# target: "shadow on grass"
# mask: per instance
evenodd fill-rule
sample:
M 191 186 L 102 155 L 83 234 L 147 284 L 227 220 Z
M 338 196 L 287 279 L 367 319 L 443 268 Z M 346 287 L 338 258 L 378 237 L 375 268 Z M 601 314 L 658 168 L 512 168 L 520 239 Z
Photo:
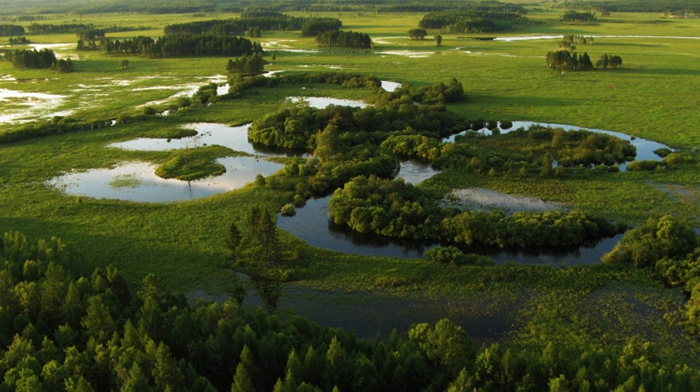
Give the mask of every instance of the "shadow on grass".
M 0 234 L 10 231 L 18 231 L 24 234 L 30 241 L 55 236 L 68 246 L 68 250 L 75 256 L 67 267 L 79 276 L 89 276 L 96 267 L 103 268 L 111 264 L 121 272 L 131 287 L 138 286 L 144 277 L 151 272 L 159 275 L 171 290 L 189 290 L 193 287 L 204 285 L 216 287 L 226 279 L 221 272 L 225 262 L 212 250 L 211 252 L 185 245 L 188 241 L 177 242 L 178 238 L 170 238 L 160 241 L 156 238 L 131 236 L 123 232 L 112 234 L 90 232 L 89 223 L 58 222 L 33 218 L 10 218 L 0 217 Z M 133 227 L 133 233 L 142 232 L 142 227 Z
M 674 75 L 691 76 L 695 76 L 700 77 L 700 71 L 696 70 L 688 69 L 683 69 L 661 68 L 639 68 L 641 69 L 630 70 L 628 71 L 640 74 L 663 75 Z M 625 71 L 624 69 L 619 71 Z

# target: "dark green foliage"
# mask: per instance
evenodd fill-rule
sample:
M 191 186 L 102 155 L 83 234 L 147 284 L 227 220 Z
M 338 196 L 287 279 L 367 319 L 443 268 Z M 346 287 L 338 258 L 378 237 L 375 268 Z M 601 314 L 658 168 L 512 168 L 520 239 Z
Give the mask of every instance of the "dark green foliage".
M 31 43 L 31 41 L 30 40 L 23 36 L 18 36 L 20 37 L 10 37 L 9 40 L 10 45 L 26 45 Z
M 381 82 L 377 77 L 373 76 L 345 73 L 315 73 L 311 74 L 293 74 L 271 77 L 272 78 L 263 76 L 240 78 L 236 75 L 232 75 L 229 79 L 230 87 L 229 94 L 233 96 L 238 96 L 246 90 L 256 87 L 271 87 L 284 84 L 332 84 L 352 88 L 366 88 L 376 90 L 380 88 Z
M 419 27 L 426 29 L 439 29 L 446 32 L 457 33 L 482 33 L 504 31 L 511 29 L 514 24 L 523 24 L 527 22 L 523 16 L 526 12 L 522 6 L 513 4 L 507 4 L 495 2 L 485 3 L 487 2 L 469 4 L 466 9 L 441 11 L 429 13 L 424 16 L 419 23 Z
M 78 40 L 76 48 L 77 51 L 94 51 L 99 50 L 98 44 L 94 41 L 95 40 L 86 42 L 82 40 Z
M 101 40 L 105 38 L 106 30 L 102 29 L 88 28 L 76 33 L 76 35 L 80 40 L 85 41 L 92 41 Z
M 264 71 L 265 62 L 261 53 L 256 53 L 251 56 L 247 56 L 240 57 L 235 60 L 229 60 L 227 64 L 226 68 L 229 73 L 235 73 L 241 76 L 253 76 L 262 74 Z
M 316 37 L 316 41 L 320 47 L 331 47 L 354 48 L 372 48 L 373 44 L 369 35 L 363 33 L 350 31 L 336 31 L 332 30 L 330 31 L 325 31 Z
M 261 29 L 257 26 L 253 27 L 249 27 L 246 31 L 246 36 L 253 38 L 257 38 L 261 37 Z
M 56 70 L 62 73 L 66 73 L 73 72 L 74 70 L 73 62 L 72 62 L 69 57 L 68 59 L 62 59 L 55 61 L 52 65 L 52 69 Z
M 270 31 L 301 30 L 303 35 L 315 35 L 323 31 L 334 29 L 337 30 L 342 24 L 338 19 L 324 18 L 306 18 L 294 17 L 274 12 L 245 12 L 237 19 L 197 21 L 180 24 L 167 25 L 164 29 L 165 35 L 178 34 L 204 34 L 227 35 L 241 35 L 249 31 L 257 32 L 264 31 Z
M 546 53 L 546 60 L 548 65 L 551 70 L 564 71 L 568 71 L 589 70 L 593 68 L 593 64 L 587 52 L 585 52 L 581 55 L 571 51 L 564 49 Z
M 174 178 L 185 181 L 190 181 L 223 174 L 226 170 L 223 165 L 215 161 L 216 158 L 227 155 L 231 153 L 229 149 L 218 146 L 209 146 L 191 149 L 188 148 L 172 152 L 170 159 L 157 167 L 154 173 L 162 178 Z
M 266 263 L 268 267 L 276 265 L 280 261 L 279 257 L 280 253 L 279 244 L 276 231 L 276 215 L 261 207 L 254 206 L 250 208 L 246 221 L 246 247 L 247 251 L 253 254 L 256 258 L 260 259 Z
M 592 22 L 596 20 L 595 14 L 591 12 L 578 12 L 574 10 L 568 10 L 562 15 L 561 20 L 567 22 Z
M 436 46 L 441 46 L 441 45 L 443 38 L 440 34 L 436 34 L 434 37 L 434 40 L 436 44 Z
M 650 160 L 639 160 L 631 162 L 627 165 L 627 171 L 652 171 L 656 170 L 663 169 L 663 165 L 661 162 Z
M 488 172 L 491 168 L 527 176 L 531 171 L 547 176 L 551 174 L 545 166 L 552 166 L 554 160 L 559 166 L 554 170 L 554 174 L 566 167 L 605 165 L 610 166 L 632 160 L 636 154 L 636 149 L 627 141 L 603 134 L 599 134 L 587 131 L 565 131 L 561 129 L 543 128 L 535 125 L 528 131 L 521 129 L 484 138 L 467 133 L 466 137 L 457 139 L 457 143 L 443 145 L 439 158 L 431 162 L 438 167 L 466 167 L 477 172 Z M 480 129 L 483 125 L 481 121 L 472 122 L 472 128 Z M 524 153 L 521 147 L 528 144 L 528 153 Z
M 658 261 L 664 258 L 675 259 L 679 260 L 684 258 L 690 253 L 694 251 L 697 244 L 696 235 L 688 225 L 670 216 L 665 216 L 657 220 L 651 219 L 645 223 L 627 232 L 624 237 L 611 252 L 606 255 L 603 260 L 607 262 L 630 263 L 642 267 L 652 267 Z
M 0 243 L 0 390 L 61 390 L 74 391 L 107 390 L 138 391 L 161 390 L 223 391 L 316 390 L 362 391 L 407 390 L 547 390 L 551 387 L 596 385 L 601 389 L 635 390 L 641 384 L 648 390 L 698 390 L 699 375 L 695 364 L 674 358 L 661 358 L 652 344 L 633 338 L 622 344 L 589 347 L 586 341 L 540 342 L 515 342 L 511 344 L 486 344 L 475 350 L 469 337 L 460 327 L 445 319 L 435 324 L 416 324 L 403 336 L 395 332 L 386 340 L 363 341 L 342 330 L 318 326 L 298 316 L 277 317 L 261 309 L 250 310 L 231 300 L 221 303 L 202 301 L 193 306 L 164 289 L 159 279 L 151 275 L 145 278 L 138 297 L 124 290 L 124 300 L 114 300 L 115 293 L 122 292 L 118 271 L 96 271 L 92 276 L 75 279 L 62 266 L 67 254 L 58 240 L 30 243 L 19 233 L 7 233 Z M 69 319 L 68 305 L 74 296 L 86 310 L 79 325 Z M 36 273 L 25 275 L 22 267 L 33 261 Z M 33 304 L 27 300 L 33 289 L 42 293 Z M 36 312 L 34 306 L 48 311 Z
M 327 31 L 338 31 L 342 27 L 342 23 L 339 19 L 325 18 L 310 18 L 302 25 L 301 32 L 302 36 L 317 36 Z
M 66 23 L 58 25 L 52 24 L 41 24 L 33 23 L 28 26 L 28 31 L 33 34 L 46 34 L 69 33 L 80 34 L 80 32 L 88 30 L 93 28 L 93 25 L 79 24 L 74 23 L 70 24 Z
M 211 83 L 201 86 L 197 91 L 191 98 L 195 101 L 204 104 L 209 102 L 213 102 L 218 93 L 218 87 L 216 83 L 211 82 Z
M 387 93 L 387 98 L 391 101 L 405 103 L 405 97 L 409 97 L 415 102 L 419 102 L 425 104 L 430 104 L 456 102 L 466 99 L 462 84 L 453 77 L 449 84 L 440 83 L 431 86 L 427 86 L 417 89 L 408 84 L 404 84 L 399 88 L 390 93 Z
M 389 181 L 372 176 L 368 178 L 360 175 L 335 192 L 329 203 L 329 217 L 337 224 L 342 224 L 362 233 L 379 234 L 392 237 L 428 240 L 443 240 L 470 245 L 486 245 L 502 247 L 542 247 L 578 245 L 616 234 L 619 230 L 617 226 L 602 219 L 591 217 L 577 211 L 567 212 L 553 211 L 542 213 L 517 212 L 509 216 L 500 211 L 461 211 L 450 208 L 442 208 L 424 192 L 400 180 Z
M 283 216 L 293 216 L 297 213 L 293 204 L 287 204 L 282 207 L 281 212 Z
M 408 35 L 410 39 L 415 40 L 423 40 L 426 35 L 427 35 L 427 31 L 424 29 L 419 29 L 411 29 L 408 31 Z
M 53 135 L 101 128 L 111 126 L 111 121 L 105 120 L 78 122 L 69 118 L 64 118 L 56 119 L 56 118 L 46 122 L 21 126 L 0 134 L 0 144 L 5 144 L 22 140 L 39 137 L 43 137 Z
M 643 224 L 625 233 L 622 240 L 618 242 L 614 249 L 603 257 L 603 261 L 609 263 L 625 263 L 648 269 L 659 280 L 672 287 L 682 287 L 689 296 L 689 300 L 686 304 L 682 323 L 688 331 L 697 336 L 700 332 L 700 245 L 700 241 L 693 229 L 688 223 L 674 217 L 666 215 L 658 219 L 650 219 Z
M 424 160 L 431 161 L 439 158 L 443 147 L 445 144 L 438 140 L 421 135 L 415 134 L 414 129 L 408 128 L 402 132 L 408 135 L 399 135 L 391 136 L 381 143 L 381 147 L 386 149 L 400 157 L 405 158 L 420 158 Z
M 100 45 L 101 52 L 108 54 L 132 54 L 155 58 L 185 57 L 194 56 L 232 56 L 251 55 L 255 53 L 263 53 L 260 45 L 242 37 L 234 37 L 215 35 L 183 34 L 172 34 L 155 39 L 143 36 L 139 36 L 132 39 L 116 40 L 103 40 Z
M 596 66 L 606 69 L 610 67 L 614 69 L 620 67 L 622 64 L 622 59 L 619 57 L 621 56 L 604 54 L 596 62 Z
M 25 34 L 25 30 L 22 26 L 18 25 L 8 25 L 2 24 L 4 25 L 0 25 L 0 36 L 20 36 Z
M 684 16 L 690 13 L 700 13 L 700 5 L 694 0 L 630 0 L 622 2 L 606 0 L 607 1 L 579 1 L 573 2 L 567 1 L 561 4 L 566 8 L 592 9 L 601 10 L 602 17 L 611 12 L 657 12 L 666 15 Z
M 446 247 L 438 247 L 432 248 L 424 252 L 424 257 L 431 262 L 450 265 L 479 265 L 483 266 L 488 265 L 494 265 L 493 261 L 487 257 L 476 254 L 464 254 L 459 248 L 452 246 Z
M 40 69 L 51 68 L 56 61 L 55 53 L 49 49 L 43 49 L 39 51 L 35 50 L 21 50 L 7 51 L 6 56 L 7 60 L 11 62 L 15 68 L 24 69 Z
M 565 34 L 563 38 L 562 42 L 568 42 L 572 44 L 578 44 L 585 45 L 592 44 L 594 40 L 594 38 L 593 37 L 581 35 Z

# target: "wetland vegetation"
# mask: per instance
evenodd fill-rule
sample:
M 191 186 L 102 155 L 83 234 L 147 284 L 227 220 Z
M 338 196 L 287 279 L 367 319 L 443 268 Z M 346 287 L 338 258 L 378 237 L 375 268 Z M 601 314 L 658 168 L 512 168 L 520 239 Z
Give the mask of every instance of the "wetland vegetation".
M 692 3 L 665 1 L 663 10 L 646 1 L 587 3 L 390 3 L 371 0 L 347 3 L 274 1 L 257 10 L 240 1 L 51 3 L 44 0 L 27 4 L 9 0 L 0 12 L 0 196 L 0 349 L 0 390 L 258 390 L 428 390 L 687 391 L 700 389 L 700 250 L 696 232 L 700 224 L 700 124 L 697 117 L 700 23 Z M 71 62 L 74 73 L 13 66 L 13 53 L 54 53 L 48 67 Z M 553 48 L 574 57 L 552 72 L 543 64 Z M 587 72 L 566 72 L 583 66 L 573 47 L 586 48 L 586 64 L 608 58 Z

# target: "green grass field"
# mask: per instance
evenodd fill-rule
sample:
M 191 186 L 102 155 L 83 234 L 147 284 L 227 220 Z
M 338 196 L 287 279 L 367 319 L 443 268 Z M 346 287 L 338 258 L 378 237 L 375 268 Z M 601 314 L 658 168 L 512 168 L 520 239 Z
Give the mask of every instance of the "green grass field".
M 368 33 L 376 40 L 374 50 L 316 49 L 313 39 L 300 37 L 298 32 L 265 32 L 260 40 L 277 59 L 265 68 L 290 72 L 340 71 L 375 75 L 382 79 L 422 86 L 457 78 L 463 85 L 469 101 L 450 105 L 449 109 L 470 118 L 541 121 L 613 130 L 658 141 L 683 150 L 700 146 L 699 39 L 672 38 L 668 36 L 700 36 L 700 19 L 663 20 L 657 14 L 613 14 L 608 18 L 616 22 L 591 25 L 561 25 L 553 22 L 512 31 L 510 35 L 561 34 L 667 36 L 663 38 L 625 37 L 596 37 L 593 45 L 579 47 L 594 59 L 605 53 L 622 56 L 623 69 L 562 74 L 548 70 L 544 54 L 554 49 L 557 40 L 481 41 L 470 35 L 444 35 L 443 45 L 437 48 L 432 40 L 410 41 L 405 31 L 416 26 L 422 14 L 382 15 L 347 13 L 339 15 L 345 28 Z M 67 196 L 44 182 L 66 171 L 114 166 L 122 161 L 139 159 L 164 164 L 177 153 L 124 151 L 105 147 L 108 143 L 160 135 L 181 124 L 197 122 L 247 123 L 282 106 L 287 96 L 307 95 L 357 99 L 369 98 L 369 91 L 329 86 L 286 86 L 250 90 L 243 98 L 224 100 L 211 106 L 133 124 L 19 142 L 0 146 L 0 231 L 20 230 L 33 239 L 57 235 L 83 255 L 77 266 L 88 274 L 95 266 L 115 265 L 135 287 L 147 273 L 158 273 L 171 289 L 187 292 L 199 289 L 213 293 L 225 292 L 233 273 L 224 243 L 229 223 L 242 220 L 249 206 L 262 203 L 276 211 L 293 196 L 251 184 L 242 189 L 195 201 L 158 204 L 124 202 Z M 345 255 L 312 248 L 287 233 L 280 233 L 285 248 L 295 250 L 291 284 L 333 291 L 381 292 L 397 296 L 467 297 L 486 292 L 506 299 L 525 291 L 533 294 L 524 309 L 518 310 L 521 325 L 531 326 L 522 334 L 532 339 L 550 332 L 538 330 L 538 320 L 552 315 L 547 305 L 555 301 L 561 320 L 617 306 L 600 294 L 603 288 L 628 298 L 619 313 L 605 315 L 600 322 L 589 319 L 583 325 L 595 325 L 597 339 L 604 327 L 623 326 L 612 333 L 621 341 L 625 332 L 645 324 L 633 303 L 644 302 L 661 314 L 676 311 L 683 305 L 676 292 L 665 290 L 640 272 L 603 266 L 564 268 L 506 266 L 502 267 L 449 269 L 422 261 Z M 143 104 L 166 99 L 179 90 L 160 87 L 206 84 L 208 77 L 225 74 L 226 58 L 149 59 L 131 56 L 128 70 L 119 69 L 119 57 L 89 52 L 74 54 L 76 73 L 60 74 L 47 70 L 20 71 L 0 60 L 0 89 L 66 96 L 59 104 L 38 114 L 72 110 L 74 118 L 112 119 L 121 114 L 141 114 Z M 658 173 L 588 173 L 565 179 L 525 179 L 479 176 L 456 169 L 443 172 L 424 186 L 438 193 L 455 188 L 477 186 L 564 202 L 588 212 L 634 223 L 669 213 L 695 220 L 700 216 L 698 167 L 682 167 Z M 192 15 L 124 15 L 83 16 L 76 21 L 100 25 L 149 26 L 146 30 L 108 34 L 111 38 L 161 34 L 163 25 L 191 20 Z M 74 35 L 27 35 L 35 43 L 75 43 Z M 680 345 L 674 329 L 657 318 L 647 326 L 667 338 Z M 0 113 L 17 111 L 26 102 L 0 99 Z M 551 21 L 558 17 L 558 12 L 543 12 L 530 17 Z M 77 22 L 70 16 L 50 19 L 44 23 Z M 0 133 L 18 125 L 0 124 Z M 234 15 L 207 15 L 207 18 L 226 18 Z M 596 292 L 594 299 L 580 295 Z

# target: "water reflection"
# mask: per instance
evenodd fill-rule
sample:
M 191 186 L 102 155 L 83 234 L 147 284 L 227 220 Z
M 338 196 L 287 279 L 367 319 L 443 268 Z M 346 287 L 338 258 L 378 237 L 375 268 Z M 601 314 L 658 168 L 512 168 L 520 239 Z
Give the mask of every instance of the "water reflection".
M 297 103 L 301 102 L 308 103 L 309 107 L 320 109 L 324 109 L 330 105 L 343 106 L 356 107 L 363 108 L 368 106 L 367 104 L 359 100 L 341 99 L 326 97 L 287 97 L 288 100 L 293 103 Z
M 277 221 L 279 227 L 291 233 L 312 246 L 344 253 L 371 256 L 384 256 L 402 258 L 421 258 L 425 251 L 441 244 L 434 242 L 397 239 L 375 235 L 366 235 L 353 231 L 346 227 L 334 224 L 328 217 L 328 203 L 331 196 L 320 198 L 310 199 L 303 208 L 297 209 L 295 217 L 280 216 Z M 496 264 L 505 264 L 509 263 L 535 265 L 575 265 L 597 263 L 605 253 L 609 252 L 621 238 L 622 234 L 609 238 L 605 238 L 594 244 L 578 247 L 551 249 L 503 249 L 492 247 L 470 246 L 460 246 L 464 252 L 477 253 L 492 258 Z
M 253 181 L 258 174 L 265 176 L 272 174 L 279 170 L 283 165 L 265 160 L 257 157 L 227 157 L 216 160 L 226 168 L 226 172 L 219 176 L 192 181 L 183 181 L 175 179 L 166 179 L 159 177 L 155 174 L 156 165 L 144 162 L 135 162 L 125 163 L 112 168 L 105 168 L 93 169 L 81 172 L 72 172 L 49 180 L 48 184 L 61 190 L 70 195 L 83 196 L 139 202 L 167 202 L 191 200 L 209 196 L 240 188 Z

